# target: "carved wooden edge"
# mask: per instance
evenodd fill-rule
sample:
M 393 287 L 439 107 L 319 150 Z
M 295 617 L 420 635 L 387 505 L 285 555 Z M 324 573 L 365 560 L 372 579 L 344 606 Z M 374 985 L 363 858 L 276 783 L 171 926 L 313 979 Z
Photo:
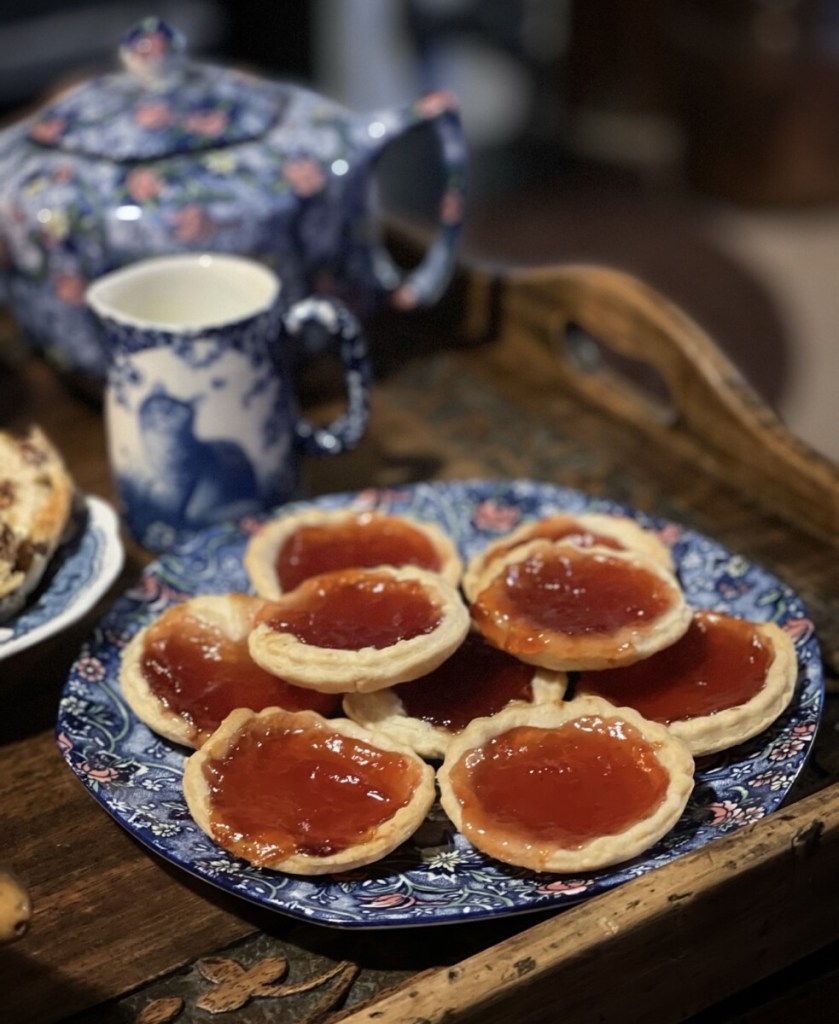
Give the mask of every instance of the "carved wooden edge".
M 284 979 L 289 969 L 289 961 L 285 956 L 265 957 L 247 968 L 237 961 L 224 956 L 202 958 L 196 964 L 199 974 L 211 985 L 194 1002 L 195 1009 L 206 1014 L 219 1015 L 234 1013 L 253 1000 L 280 1000 L 321 989 L 319 994 L 302 1015 L 294 1016 L 295 1024 L 320 1024 L 326 1014 L 341 1002 L 361 969 L 355 963 L 345 960 L 334 964 L 317 974 L 296 983 L 286 983 Z M 178 1018 L 187 1004 L 182 996 L 165 996 L 152 999 L 144 1005 L 134 1019 L 134 1024 L 170 1024 Z
M 560 1020 L 625 1021 L 630 998 L 633 1019 L 655 1020 L 659 1024 L 681 1021 L 839 939 L 839 916 L 829 894 L 835 887 L 835 866 L 839 852 L 839 785 L 834 785 L 731 835 L 545 921 L 453 966 L 428 971 L 360 1009 L 351 1009 L 329 1020 L 331 1024 L 467 1024 L 501 1024 L 512 1019 L 530 1024 Z
M 710 336 L 684 311 L 641 280 L 625 272 L 595 265 L 560 265 L 542 268 L 496 271 L 479 267 L 463 268 L 446 302 L 460 305 L 458 326 L 465 342 L 525 331 L 554 356 L 564 384 L 610 415 L 634 423 L 660 443 L 687 441 L 694 446 L 705 467 L 767 504 L 772 511 L 823 540 L 836 543 L 839 538 L 839 467 L 794 435 L 748 383 Z M 661 405 L 609 368 L 583 369 L 568 350 L 568 325 L 575 325 L 621 358 L 650 367 L 666 383 L 673 415 L 662 415 Z

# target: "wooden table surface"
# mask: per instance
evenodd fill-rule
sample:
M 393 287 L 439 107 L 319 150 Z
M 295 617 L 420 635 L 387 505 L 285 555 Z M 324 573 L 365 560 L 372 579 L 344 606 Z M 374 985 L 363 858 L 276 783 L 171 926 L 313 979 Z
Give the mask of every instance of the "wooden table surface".
M 152 856 L 103 812 L 64 764 L 52 736 L 60 690 L 81 644 L 110 602 L 138 575 L 148 556 L 127 542 L 126 568 L 99 605 L 64 634 L 0 664 L 6 712 L 0 719 L 0 859 L 15 870 L 31 892 L 35 912 L 26 937 L 0 950 L 0 1019 L 8 1022 L 230 1020 L 240 1024 L 271 1020 L 407 1020 L 412 1004 L 421 1020 L 529 1020 L 568 1019 L 621 1020 L 622 984 L 640 983 L 644 1019 L 661 1022 L 686 1019 L 799 961 L 810 963 L 839 938 L 839 924 L 816 891 L 835 877 L 839 822 L 836 694 L 831 692 L 816 751 L 787 810 L 713 845 L 719 852 L 665 868 L 567 913 L 418 931 L 347 933 L 285 919 L 226 895 Z M 306 465 L 311 494 L 436 479 L 527 476 L 572 486 L 684 522 L 784 577 L 808 603 L 820 634 L 831 688 L 839 665 L 839 472 L 795 443 L 670 305 L 631 280 L 550 270 L 520 279 L 464 270 L 437 311 L 404 317 L 384 316 L 369 326 L 376 371 L 371 430 L 355 453 Z M 25 354 L 0 370 L 0 429 L 16 429 L 37 421 L 57 440 L 81 490 L 113 500 L 99 409 L 67 388 L 50 366 Z M 566 322 L 588 318 L 619 344 L 673 330 L 698 345 L 703 371 L 694 378 L 677 358 L 658 368 L 670 378 L 679 415 L 663 419 L 647 413 L 632 393 L 572 377 L 557 341 Z M 228 971 L 269 970 L 279 956 L 288 957 L 292 982 L 347 963 L 346 971 L 308 992 L 249 999 L 239 1009 L 214 1018 L 198 1005 L 222 954 Z M 327 417 L 341 401 L 330 363 L 304 372 L 300 392 L 308 415 Z M 701 949 L 695 981 L 677 981 L 671 968 L 652 974 L 681 942 L 679 957 Z M 597 980 L 594 963 L 608 969 L 616 999 Z M 721 905 L 735 917 L 723 928 Z

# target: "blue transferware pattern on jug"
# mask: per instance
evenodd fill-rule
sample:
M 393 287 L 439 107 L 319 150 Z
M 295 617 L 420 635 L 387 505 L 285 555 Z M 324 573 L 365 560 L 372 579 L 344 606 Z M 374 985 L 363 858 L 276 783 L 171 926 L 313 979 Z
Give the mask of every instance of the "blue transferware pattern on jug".
M 129 32 L 120 50 L 126 70 L 96 78 L 60 96 L 46 108 L 0 133 L 0 262 L 5 296 L 26 336 L 60 366 L 95 380 L 104 378 L 110 353 L 83 299 L 88 283 L 107 272 L 148 255 L 195 251 L 233 252 L 257 257 L 280 273 L 287 303 L 313 293 L 336 295 L 362 316 L 386 302 L 404 310 L 434 302 L 450 280 L 463 224 L 467 149 L 455 101 L 446 93 L 433 93 L 402 109 L 357 116 L 309 89 L 187 59 L 182 38 L 162 21 L 151 17 Z M 376 160 L 387 144 L 425 122 L 436 129 L 445 178 L 437 235 L 420 266 L 404 276 L 379 242 L 370 188 Z
M 298 462 L 292 451 L 298 419 L 297 404 L 289 388 L 290 376 L 284 371 L 285 347 L 274 342 L 281 330 L 281 308 L 276 306 L 233 325 L 181 333 L 126 324 L 104 316 L 101 321 L 111 350 L 107 413 L 112 426 L 119 424 L 113 441 L 120 456 L 112 460 L 122 509 L 134 537 L 152 549 L 170 546 L 178 537 L 210 524 L 259 512 L 296 491 Z M 236 433 L 239 415 L 246 417 L 248 451 Z
M 138 481 L 135 475 L 118 474 L 117 486 L 132 514 L 132 529 L 141 537 L 163 516 L 170 527 L 176 531 L 190 529 L 195 522 L 213 522 L 255 513 L 264 507 L 260 486 L 252 464 L 243 448 L 234 441 L 226 439 L 205 440 L 198 437 L 195 428 L 196 401 L 187 401 L 172 396 L 161 387 L 151 392 L 141 403 L 137 412 L 144 454 L 156 472 Z
M 343 304 L 330 297 L 312 297 L 298 301 L 288 310 L 280 299 L 253 315 L 212 326 L 180 329 L 121 319 L 123 313 L 105 309 L 100 294 L 93 304 L 111 353 L 105 397 L 109 457 L 125 522 L 135 539 L 150 550 L 162 551 L 209 525 L 262 513 L 298 495 L 300 462 L 302 455 L 334 456 L 354 447 L 363 436 L 369 419 L 371 369 L 359 321 Z M 343 413 L 329 424 L 315 425 L 301 416 L 294 386 L 295 337 L 313 322 L 337 345 L 348 397 Z M 123 268 L 116 275 L 132 274 L 135 268 Z

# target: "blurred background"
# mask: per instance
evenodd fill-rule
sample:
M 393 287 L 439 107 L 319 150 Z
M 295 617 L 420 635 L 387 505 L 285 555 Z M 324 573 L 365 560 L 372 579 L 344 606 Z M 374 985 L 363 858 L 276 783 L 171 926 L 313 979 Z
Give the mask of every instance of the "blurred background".
M 117 41 L 138 19 L 156 13 L 183 31 L 194 55 L 310 85 L 358 112 L 392 106 L 442 87 L 458 96 L 473 157 L 465 244 L 467 258 L 503 265 L 598 262 L 635 273 L 685 309 L 703 326 L 798 436 L 839 462 L 839 435 L 832 406 L 839 375 L 839 0 L 325 0 L 267 5 L 257 0 L 0 0 L 0 114 L 11 118 L 62 82 L 115 67 Z M 435 200 L 433 141 L 418 136 L 384 158 L 378 175 L 388 210 L 422 220 Z M 429 166 L 426 190 L 412 169 Z

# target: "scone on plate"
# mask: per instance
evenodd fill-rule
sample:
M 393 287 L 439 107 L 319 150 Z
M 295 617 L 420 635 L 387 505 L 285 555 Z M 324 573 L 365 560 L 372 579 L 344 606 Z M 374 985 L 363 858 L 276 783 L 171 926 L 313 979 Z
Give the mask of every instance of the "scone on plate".
M 472 619 L 489 642 L 523 660 L 556 671 L 595 669 L 633 663 L 673 643 L 683 635 L 691 622 L 691 611 L 676 577 L 660 563 L 637 552 L 584 548 L 568 541 L 537 539 L 515 548 L 490 563 L 478 579 L 477 596 L 471 605 Z
M 462 584 L 467 600 L 472 601 L 477 595 L 478 581 L 486 568 L 495 560 L 505 555 L 514 548 L 533 540 L 542 539 L 555 541 L 566 540 L 584 548 L 599 547 L 621 551 L 637 551 L 660 563 L 663 567 L 673 572 L 675 568 L 671 550 L 654 531 L 645 528 L 628 516 L 606 513 L 569 513 L 559 513 L 523 523 L 510 533 L 491 542 L 468 561 L 463 574 Z
M 311 576 L 343 568 L 369 568 L 381 565 L 411 565 L 441 574 L 452 586 L 458 585 L 462 570 L 462 562 L 452 539 L 435 524 L 410 517 L 368 510 L 310 508 L 302 511 L 289 513 L 267 523 L 249 540 L 244 557 L 245 567 L 254 588 L 259 595 L 275 599 Z
M 280 709 L 266 709 L 257 714 L 246 710 L 234 711 L 202 747 L 187 760 L 182 787 L 189 810 L 199 827 L 225 850 L 259 867 L 305 876 L 350 870 L 380 859 L 411 837 L 425 818 L 435 798 L 434 770 L 413 752 L 383 737 L 375 737 L 353 722 L 341 718 L 328 720 L 312 712 L 287 712 Z
M 20 610 L 39 583 L 64 535 L 72 513 L 74 494 L 73 481 L 59 452 L 40 428 L 34 425 L 24 437 L 17 437 L 7 432 L 0 432 L 0 621 L 5 620 Z
M 197 748 L 214 732 L 231 711 L 241 707 L 259 711 L 266 707 L 282 707 L 289 711 L 312 710 L 327 716 L 340 711 L 340 698 L 297 687 L 258 666 L 248 652 L 248 638 L 257 615 L 266 602 L 252 595 L 230 594 L 196 596 L 172 606 L 136 634 L 123 651 L 120 668 L 120 685 L 124 698 L 139 719 L 157 733 L 174 742 Z
M 567 675 L 531 666 L 488 644 L 477 631 L 471 631 L 459 648 L 435 669 L 415 680 L 372 692 L 346 694 L 342 701 L 346 716 L 377 733 L 381 732 L 411 747 L 423 757 L 434 759 L 443 757 L 452 738 L 459 733 L 475 718 L 494 714 L 515 700 L 529 704 L 563 700 L 567 686 Z
M 457 590 L 438 574 L 410 566 L 381 566 L 370 569 L 344 569 L 312 577 L 272 602 L 267 602 L 257 616 L 249 640 L 249 652 L 258 665 L 292 683 L 327 693 L 367 692 L 419 677 L 435 668 L 459 646 L 469 629 L 469 614 Z
M 576 684 L 576 693 L 597 695 L 615 705 L 632 707 L 645 717 L 663 724 L 686 743 L 694 756 L 716 753 L 758 735 L 780 716 L 792 700 L 798 673 L 794 644 L 786 632 L 773 623 L 750 622 L 713 611 L 695 610 L 689 629 L 679 641 L 649 658 L 622 668 L 581 673 Z
M 660 724 L 649 722 L 630 708 L 617 708 L 595 697 L 584 697 L 560 704 L 513 705 L 493 716 L 473 721 L 450 745 L 438 775 L 442 807 L 459 831 L 479 850 L 502 861 L 538 872 L 582 872 L 613 866 L 645 852 L 678 822 L 694 786 L 694 762 L 685 744 Z

